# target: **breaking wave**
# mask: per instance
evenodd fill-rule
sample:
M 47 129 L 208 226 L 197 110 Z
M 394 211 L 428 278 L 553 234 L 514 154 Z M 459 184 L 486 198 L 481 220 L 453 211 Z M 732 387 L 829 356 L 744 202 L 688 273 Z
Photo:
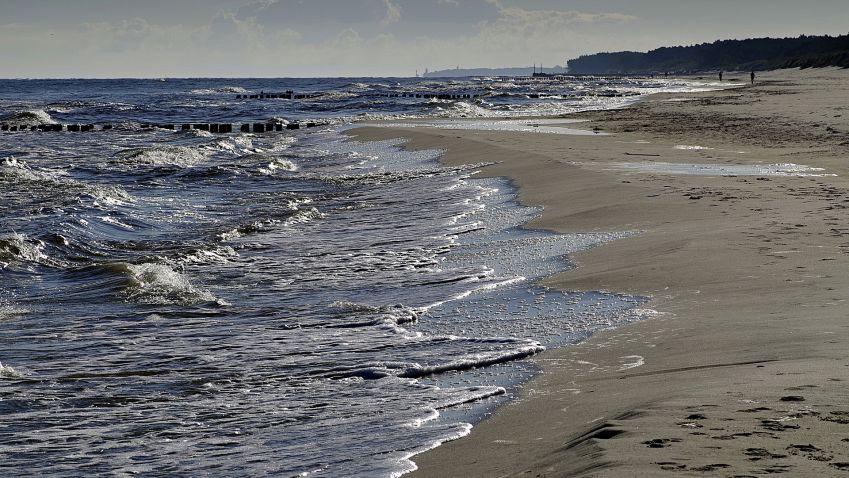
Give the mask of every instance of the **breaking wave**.
M 62 170 L 56 171 L 49 171 L 33 169 L 25 162 L 12 157 L 7 157 L 0 160 L 0 181 L 26 182 L 45 190 L 55 191 L 57 187 L 75 196 L 87 196 L 95 199 L 95 206 L 99 200 L 108 205 L 121 204 L 132 202 L 132 196 L 120 187 L 116 186 L 86 183 L 66 177 L 66 172 Z
M 21 234 L 16 233 L 8 236 L 0 236 L 0 265 L 15 262 L 32 263 L 46 265 L 52 265 L 51 261 L 44 251 L 45 243 L 39 240 L 33 240 Z
M 191 90 L 191 94 L 203 95 L 207 95 L 225 93 L 243 94 L 249 92 L 245 88 L 237 86 L 222 86 L 224 87 L 210 88 L 204 88 Z
M 107 268 L 124 275 L 127 280 L 123 293 L 128 301 L 142 304 L 163 305 L 171 304 L 188 305 L 210 302 L 221 302 L 208 291 L 193 284 L 182 274 L 163 264 L 146 263 L 138 264 L 117 263 L 107 266 Z
M 0 379 L 15 379 L 22 378 L 23 374 L 16 370 L 12 367 L 7 365 L 3 365 L 0 361 Z
M 142 148 L 126 150 L 117 154 L 117 160 L 122 163 L 158 166 L 168 166 L 189 167 L 199 163 L 205 160 L 207 156 L 202 152 L 192 147 L 163 145 L 146 148 Z
M 0 117 L 0 122 L 31 125 L 46 124 L 56 124 L 56 121 L 45 111 L 41 109 L 34 109 L 36 110 L 19 111 Z

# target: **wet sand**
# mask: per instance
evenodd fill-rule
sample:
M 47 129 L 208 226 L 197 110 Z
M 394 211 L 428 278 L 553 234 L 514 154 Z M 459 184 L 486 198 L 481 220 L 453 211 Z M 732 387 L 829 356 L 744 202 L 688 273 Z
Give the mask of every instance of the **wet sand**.
M 535 358 L 544 372 L 524 386 L 520 397 L 474 428 L 471 434 L 414 458 L 420 469 L 410 477 L 609 476 L 759 476 L 766 474 L 849 476 L 849 188 L 849 70 L 825 69 L 804 71 L 786 70 L 761 74 L 756 85 L 710 93 L 657 95 L 631 108 L 574 115 L 590 121 L 569 127 L 600 128 L 613 136 L 578 136 L 418 128 L 412 129 L 362 128 L 350 132 L 361 140 L 407 137 L 411 148 L 443 148 L 445 164 L 495 161 L 482 174 L 514 178 L 522 203 L 544 206 L 544 213 L 527 226 L 569 232 L 642 230 L 641 234 L 573 255 L 574 269 L 545 280 L 547 286 L 570 290 L 602 290 L 650 296 L 655 318 L 601 333 L 581 344 L 545 352 Z M 669 174 L 622 168 L 622 163 L 649 162 L 731 165 L 793 163 L 822 168 L 831 176 L 722 176 Z M 675 146 L 698 146 L 712 149 L 679 149 Z M 725 77 L 748 80 L 747 73 Z

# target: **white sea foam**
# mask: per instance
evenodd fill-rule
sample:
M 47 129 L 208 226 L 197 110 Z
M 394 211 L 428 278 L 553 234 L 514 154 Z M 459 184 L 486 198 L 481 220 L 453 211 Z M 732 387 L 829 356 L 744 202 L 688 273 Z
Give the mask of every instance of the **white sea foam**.
M 462 101 L 455 102 L 449 102 L 449 104 L 444 107 L 438 105 L 434 110 L 435 116 L 449 117 L 453 118 L 460 117 L 481 117 L 492 116 L 493 114 L 492 110 L 481 105 Z M 435 103 L 441 102 L 446 100 L 431 100 Z
M 213 144 L 209 146 L 209 149 L 237 154 L 250 154 L 258 152 L 254 147 L 252 139 L 249 136 L 241 135 L 223 138 L 216 141 Z
M 67 174 L 63 171 L 49 171 L 33 170 L 25 161 L 19 160 L 13 157 L 4 157 L 0 163 L 0 177 L 6 177 L 12 179 L 28 181 L 39 181 L 58 182 Z
M 317 208 L 312 207 L 305 209 L 301 209 L 284 221 L 284 225 L 290 227 L 301 224 L 304 224 L 320 218 L 325 217 L 325 213 L 320 212 Z
M 189 167 L 199 163 L 205 160 L 207 156 L 204 152 L 192 147 L 182 146 L 161 145 L 147 148 L 134 149 L 123 151 L 117 155 L 117 159 L 121 162 L 133 164 L 138 164 L 158 166 L 172 166 Z
M 113 225 L 128 231 L 134 230 L 133 226 L 126 224 L 113 217 L 109 216 L 101 216 L 100 219 L 102 222 Z
M 0 321 L 16 317 L 30 312 L 28 309 L 21 308 L 9 303 L 4 303 L 0 302 Z M 2 269 L 4 263 L 0 259 L 0 269 Z
M 23 377 L 23 374 L 18 371 L 9 365 L 5 365 L 0 362 L 0 379 L 18 379 Z
M 194 285 L 185 276 L 163 264 L 144 263 L 140 264 L 126 264 L 126 270 L 129 281 L 125 291 L 127 299 L 133 302 L 148 304 L 191 304 L 203 302 L 214 302 L 218 300 L 210 292 Z
M 37 240 L 33 240 L 22 234 L 16 233 L 0 236 L 0 259 L 3 263 L 18 262 L 23 262 L 39 264 L 51 265 L 52 263 L 47 255 L 44 251 L 45 246 L 44 242 Z
M 33 109 L 35 110 L 20 111 L 12 113 L 0 118 L 0 121 L 8 123 L 17 124 L 37 125 L 40 124 L 56 124 L 56 122 L 44 109 Z
M 483 352 L 462 356 L 448 362 L 432 365 L 411 364 L 397 374 L 399 377 L 410 378 L 417 378 L 439 373 L 450 371 L 467 370 L 472 368 L 489 366 L 500 363 L 509 362 L 530 356 L 542 352 L 546 348 L 538 343 L 531 342 L 527 345 L 516 347 L 505 351 Z
M 833 174 L 825 173 L 823 168 L 819 168 L 791 163 L 771 164 L 702 164 L 655 162 L 616 162 L 610 164 L 610 168 L 630 170 L 647 173 L 656 173 L 678 175 L 733 176 L 786 176 L 809 177 L 836 176 Z
M 224 242 L 231 241 L 243 236 L 242 232 L 235 228 L 221 233 L 217 236 L 219 240 Z
M 292 172 L 297 171 L 297 165 L 291 161 L 285 159 L 279 158 L 274 158 L 267 163 L 265 167 L 261 167 L 258 171 L 262 174 L 270 176 L 275 174 L 281 171 Z
M 417 465 L 411 460 L 415 456 L 436 448 L 446 442 L 458 439 L 467 436 L 473 428 L 471 424 L 459 424 L 456 432 L 447 435 L 440 439 L 429 443 L 419 448 L 412 452 L 405 455 L 399 463 L 401 469 L 390 474 L 390 478 L 399 478 L 405 474 L 409 473 L 418 469 Z
M 242 87 L 236 86 L 223 86 L 223 87 L 195 89 L 191 91 L 192 94 L 205 95 L 217 94 L 226 93 L 234 93 L 239 94 L 248 93 L 248 90 Z
M 581 121 L 562 119 L 539 119 L 537 120 L 443 120 L 423 121 L 399 123 L 392 122 L 382 123 L 363 123 L 364 126 L 398 128 L 413 128 L 420 127 L 444 129 L 462 130 L 499 131 L 556 134 L 577 135 L 608 135 L 599 131 L 566 127 L 562 124 L 576 123 Z
M 46 187 L 52 187 L 57 186 L 72 194 L 91 197 L 95 200 L 94 205 L 99 206 L 101 202 L 107 205 L 123 205 L 133 201 L 132 197 L 123 189 L 117 186 L 112 186 L 87 183 L 68 178 L 68 173 L 64 170 L 40 170 L 31 168 L 26 162 L 12 157 L 5 157 L 0 163 L 0 178 L 6 178 L 17 181 L 25 181 L 35 183 L 41 183 Z
M 617 369 L 620 371 L 628 370 L 634 368 L 639 367 L 645 364 L 645 360 L 643 356 L 635 355 L 628 356 L 622 357 L 620 361 L 622 365 Z
M 201 249 L 185 256 L 177 261 L 181 264 L 193 264 L 197 265 L 206 264 L 224 264 L 230 262 L 230 260 L 239 256 L 239 255 L 231 246 L 220 246 L 210 249 Z
M 186 130 L 179 130 L 179 134 L 186 136 L 197 137 L 210 138 L 214 136 L 211 132 L 203 130 L 197 129 L 190 129 Z

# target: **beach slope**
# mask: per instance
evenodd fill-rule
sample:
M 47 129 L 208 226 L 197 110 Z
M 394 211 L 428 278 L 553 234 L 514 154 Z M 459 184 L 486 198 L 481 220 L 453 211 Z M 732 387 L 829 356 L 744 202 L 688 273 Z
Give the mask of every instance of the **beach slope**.
M 589 136 L 431 129 L 358 128 L 350 133 L 360 140 L 409 137 L 409 148 L 444 148 L 446 164 L 496 162 L 481 174 L 513 178 L 523 203 L 544 206 L 544 213 L 527 226 L 564 232 L 637 231 L 641 233 L 572 256 L 575 268 L 545 280 L 547 286 L 568 290 L 601 290 L 650 296 L 655 318 L 597 334 L 582 344 L 545 352 L 535 358 L 544 371 L 523 387 L 520 398 L 475 427 L 470 435 L 414 458 L 420 468 L 409 477 L 597 476 L 748 476 L 775 473 L 834 476 L 849 471 L 849 312 L 849 71 L 825 69 L 763 73 L 756 85 L 699 94 L 657 95 L 628 109 L 577 114 L 588 130 L 595 127 L 614 134 Z

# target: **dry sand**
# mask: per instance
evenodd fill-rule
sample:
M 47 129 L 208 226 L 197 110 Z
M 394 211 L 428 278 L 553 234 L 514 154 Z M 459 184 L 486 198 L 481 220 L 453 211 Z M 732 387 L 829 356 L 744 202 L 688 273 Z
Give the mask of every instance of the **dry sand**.
M 545 285 L 570 290 L 605 290 L 650 296 L 658 317 L 597 334 L 580 345 L 548 351 L 536 357 L 544 372 L 524 387 L 520 398 L 474 428 L 470 435 L 414 458 L 421 468 L 410 477 L 597 476 L 756 476 L 781 472 L 793 476 L 849 476 L 849 180 L 849 71 L 826 70 L 766 72 L 755 86 L 709 93 L 655 96 L 629 109 L 575 115 L 615 135 L 587 136 L 446 130 L 365 128 L 352 131 L 361 139 L 410 137 L 409 148 L 445 148 L 445 164 L 497 161 L 483 173 L 514 178 L 523 203 L 544 206 L 544 214 L 528 226 L 566 232 L 641 230 L 641 234 L 574 255 L 574 269 L 545 280 Z M 796 163 L 819 167 L 836 176 L 812 177 L 670 175 L 617 168 L 616 163 L 644 161 L 715 164 Z M 676 145 L 702 146 L 714 149 L 675 149 Z

